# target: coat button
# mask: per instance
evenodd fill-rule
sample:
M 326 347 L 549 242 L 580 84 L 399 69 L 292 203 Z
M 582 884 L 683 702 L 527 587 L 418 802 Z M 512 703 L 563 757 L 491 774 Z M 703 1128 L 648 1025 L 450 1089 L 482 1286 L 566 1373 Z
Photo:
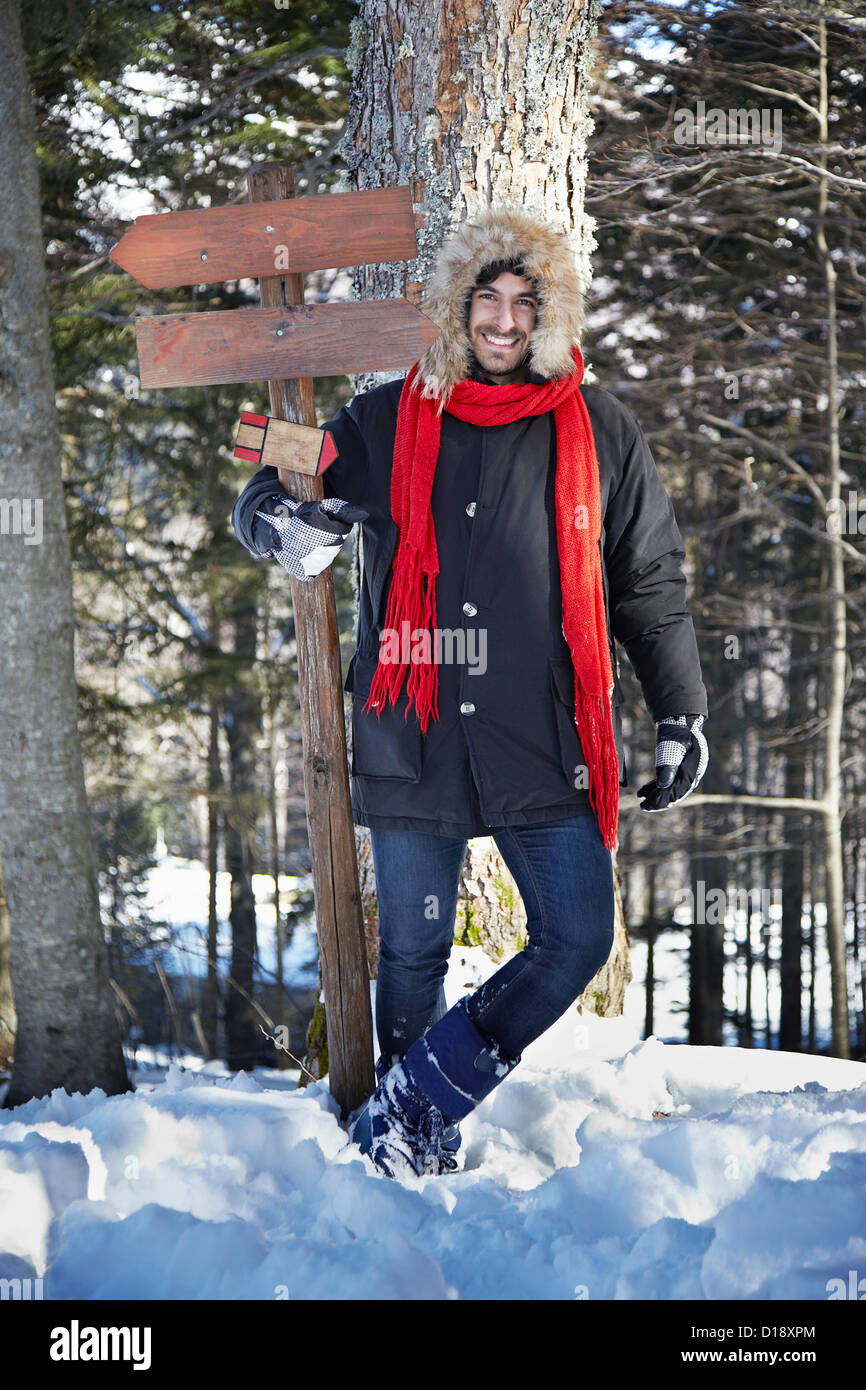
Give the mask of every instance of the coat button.
M 463 702 L 460 706 L 460 712 L 463 714 L 471 714 L 475 712 L 475 705 L 471 702 Z
M 475 616 L 478 611 L 477 606 L 468 601 L 463 604 L 463 613 L 468 616 Z
M 473 517 L 475 513 L 476 505 L 476 501 L 473 500 L 466 505 L 465 511 L 468 516 Z

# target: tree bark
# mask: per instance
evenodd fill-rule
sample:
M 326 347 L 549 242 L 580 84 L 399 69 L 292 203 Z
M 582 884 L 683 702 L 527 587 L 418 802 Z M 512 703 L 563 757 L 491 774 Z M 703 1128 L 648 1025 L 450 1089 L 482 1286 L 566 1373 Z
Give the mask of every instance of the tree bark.
M 11 931 L 11 970 L 18 1015 L 14 1068 L 5 1103 L 9 1108 L 57 1088 L 86 1092 L 97 1086 L 111 1094 L 130 1090 L 109 981 L 107 946 L 100 918 L 96 863 L 77 720 L 72 581 L 55 404 L 33 109 L 16 2 L 0 0 L 0 122 L 5 144 L 0 170 L 0 496 L 4 503 L 0 529 L 0 649 L 4 653 L 0 705 L 0 846 Z
M 8 910 L 3 887 L 2 864 L 0 864 L 0 1070 L 8 1070 L 13 1055 L 16 1026 L 16 1019 L 10 967 L 10 928 Z

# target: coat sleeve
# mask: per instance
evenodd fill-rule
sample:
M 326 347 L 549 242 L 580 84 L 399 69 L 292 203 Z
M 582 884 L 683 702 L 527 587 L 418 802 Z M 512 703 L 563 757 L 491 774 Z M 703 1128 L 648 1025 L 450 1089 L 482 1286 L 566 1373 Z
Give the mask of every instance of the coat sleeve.
M 321 427 L 332 432 L 338 455 L 322 476 L 323 493 L 325 497 L 336 497 L 363 507 L 369 466 L 368 452 L 357 418 L 357 404 L 362 397 L 356 397 Z M 266 556 L 274 535 L 268 524 L 255 516 L 256 510 L 268 496 L 285 494 L 276 468 L 265 464 L 250 478 L 237 500 L 231 513 L 231 523 L 239 540 L 250 553 L 257 557 Z
M 639 681 L 650 717 L 656 722 L 669 715 L 687 713 L 708 714 L 708 707 L 693 622 L 686 603 L 686 581 L 682 566 L 686 554 L 673 509 L 640 426 L 628 412 L 622 410 L 628 424 L 623 430 L 621 474 L 614 478 L 605 514 L 605 564 L 609 583 L 612 633 L 624 648 Z

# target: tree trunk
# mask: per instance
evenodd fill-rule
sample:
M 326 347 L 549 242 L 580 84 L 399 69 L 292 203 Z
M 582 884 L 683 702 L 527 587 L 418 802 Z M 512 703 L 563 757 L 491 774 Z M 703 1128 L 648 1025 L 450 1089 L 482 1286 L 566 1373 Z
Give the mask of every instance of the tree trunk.
M 18 1015 L 14 1068 L 5 1103 L 9 1108 L 57 1088 L 86 1092 L 97 1086 L 111 1094 L 130 1090 L 109 981 L 106 941 L 100 919 L 96 863 L 78 729 L 71 569 L 56 417 L 33 111 L 16 2 L 0 0 L 0 124 L 6 145 L 0 171 L 0 438 L 0 593 L 0 649 L 4 653 L 0 707 L 0 849 L 10 921 L 12 978 Z
M 649 877 L 647 907 L 645 915 L 647 943 L 647 952 L 645 978 L 645 1019 L 644 1038 L 653 1036 L 655 1027 L 654 1016 L 655 964 L 655 946 L 657 930 L 657 903 L 656 880 L 657 870 L 656 865 L 649 865 Z
M 722 1046 L 723 1040 L 724 914 L 710 892 L 719 888 L 726 896 L 729 876 L 727 858 L 704 856 L 699 852 L 690 857 L 696 909 L 703 899 L 706 919 L 694 923 L 691 929 L 689 1015 L 689 1044 Z M 704 815 L 698 807 L 694 813 L 691 835 L 693 845 L 701 845 Z M 706 777 L 711 781 L 712 767 L 708 767 Z
M 839 543 L 829 549 L 829 571 L 826 597 L 828 605 L 829 675 L 825 735 L 824 829 L 826 846 L 827 932 L 831 970 L 832 1026 L 831 1055 L 850 1058 L 842 828 L 841 737 L 846 685 L 847 649 L 847 626 L 844 555 Z M 816 243 L 824 274 L 827 309 L 826 358 L 827 403 L 826 412 L 828 467 L 827 499 L 838 504 L 841 494 L 841 467 L 840 456 L 836 271 L 826 239 L 824 222 L 828 203 L 828 181 L 826 175 L 820 178 Z M 827 168 L 826 146 L 829 139 L 829 115 L 826 23 L 822 18 L 819 23 L 819 138 L 823 148 L 818 160 L 823 170 Z
M 252 882 L 256 820 L 256 743 L 261 731 L 260 701 L 251 684 L 256 654 L 257 615 L 254 603 L 244 601 L 245 586 L 241 587 L 234 610 L 236 673 L 233 687 L 224 704 L 229 753 L 230 786 L 225 828 L 227 867 L 231 877 L 230 919 L 232 939 L 231 966 L 226 998 L 227 1064 L 230 1070 L 248 1069 L 258 1062 L 260 1032 L 257 1015 L 246 996 L 253 997 L 256 948 L 256 916 Z
M 411 262 L 357 267 L 353 288 L 358 300 L 402 295 L 418 305 L 441 243 L 450 230 L 478 209 L 499 203 L 520 204 L 567 234 L 583 282 L 588 285 L 594 223 L 584 212 L 591 46 L 595 32 L 595 8 L 585 0 L 552 0 L 542 11 L 515 0 L 484 7 L 479 0 L 361 1 L 346 59 L 353 72 L 353 86 L 342 151 L 349 173 L 345 187 L 363 189 L 398 183 L 412 186 L 419 255 Z M 512 878 L 490 837 L 470 839 L 458 889 L 457 931 L 498 961 L 518 948 L 525 931 L 525 911 Z M 617 866 L 615 943 L 609 962 L 585 990 L 581 1003 L 601 1014 L 620 1013 L 630 970 Z M 371 940 L 377 932 L 373 874 L 363 836 L 358 849 L 369 957 L 376 956 Z M 399 373 L 367 373 L 353 378 L 357 393 Z
M 270 671 L 268 678 L 266 715 L 267 745 L 265 752 L 265 774 L 267 785 L 270 869 L 273 880 L 273 898 L 275 917 L 275 985 L 276 997 L 272 1015 L 278 1030 L 285 1030 L 287 1025 L 284 973 L 284 955 L 286 942 L 285 917 L 281 910 L 279 884 L 281 848 L 278 824 L 278 798 L 276 780 L 276 727 L 279 702 L 278 692 L 279 688 L 276 672 Z M 263 635 L 265 651 L 271 652 L 271 591 L 266 586 L 263 610 Z M 275 1064 L 279 1069 L 295 1065 L 285 1051 L 277 1048 Z
M 219 1055 L 219 1030 L 218 1026 L 219 994 L 217 947 L 218 938 L 217 893 L 218 856 L 221 810 L 222 777 L 219 752 L 219 707 L 215 698 L 211 703 L 207 778 L 208 794 L 207 829 L 208 897 L 207 964 L 203 995 L 202 1026 L 207 1048 L 212 1059 Z M 218 641 L 218 628 L 214 626 L 214 640 Z
M 0 1071 L 6 1071 L 10 1066 L 13 1053 L 16 1027 L 16 1019 L 10 967 L 10 924 L 2 877 L 2 864 L 0 864 Z
M 801 848 L 782 851 L 782 900 L 780 977 L 781 982 L 779 1049 L 798 1052 L 802 1049 L 802 927 L 805 863 Z M 787 683 L 788 699 L 786 724 L 793 738 L 786 750 L 784 796 L 799 798 L 806 796 L 805 769 L 802 742 L 796 737 L 808 718 L 806 696 L 806 668 L 811 646 L 802 608 L 798 610 L 803 616 L 792 627 L 789 670 Z M 787 837 L 805 840 L 802 813 L 783 819 Z

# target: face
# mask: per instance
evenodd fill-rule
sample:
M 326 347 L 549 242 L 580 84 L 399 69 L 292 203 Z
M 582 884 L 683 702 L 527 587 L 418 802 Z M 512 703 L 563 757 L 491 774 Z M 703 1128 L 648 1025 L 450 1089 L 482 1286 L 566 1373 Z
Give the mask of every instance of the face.
M 536 324 L 537 300 L 528 279 L 506 272 L 489 284 L 474 290 L 469 313 L 468 330 L 471 347 L 480 366 L 497 384 L 526 380 L 526 368 L 520 364 L 528 350 L 530 335 Z

